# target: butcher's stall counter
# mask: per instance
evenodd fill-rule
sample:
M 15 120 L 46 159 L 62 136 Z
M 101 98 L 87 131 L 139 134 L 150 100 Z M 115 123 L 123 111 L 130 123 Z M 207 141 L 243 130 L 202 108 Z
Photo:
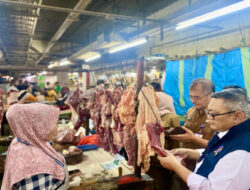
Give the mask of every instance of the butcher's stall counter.
M 130 182 L 121 186 L 117 185 L 117 182 L 121 176 L 128 176 L 125 180 L 129 180 L 133 176 L 133 172 L 134 172 L 132 167 L 127 165 L 125 160 L 121 162 L 120 166 L 114 169 L 110 170 L 105 170 L 102 165 L 108 163 L 112 162 L 114 159 L 114 155 L 112 155 L 101 148 L 99 148 L 96 150 L 87 151 L 83 152 L 83 160 L 81 163 L 73 165 L 68 165 L 68 170 L 71 171 L 79 169 L 82 173 L 82 175 L 73 178 L 73 181 L 70 182 L 70 190 L 76 190 L 80 189 L 91 190 L 102 190 L 121 189 L 125 189 L 129 188 L 130 190 L 135 189 L 141 190 L 146 189 L 150 190 L 153 189 L 153 180 L 146 174 L 142 175 L 142 179 L 138 184 L 138 181 L 132 181 L 134 188 L 127 187 L 132 184 Z M 138 186 L 138 188 L 135 187 Z

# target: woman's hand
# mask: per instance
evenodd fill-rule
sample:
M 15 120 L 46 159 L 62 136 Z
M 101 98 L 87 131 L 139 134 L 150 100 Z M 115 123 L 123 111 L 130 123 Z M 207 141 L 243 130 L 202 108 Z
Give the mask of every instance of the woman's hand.
M 158 159 L 163 167 L 170 170 L 175 171 L 176 167 L 178 167 L 178 165 L 181 165 L 179 161 L 177 160 L 173 154 L 168 151 L 166 151 L 166 155 L 167 155 L 166 157 L 162 157 L 158 156 Z

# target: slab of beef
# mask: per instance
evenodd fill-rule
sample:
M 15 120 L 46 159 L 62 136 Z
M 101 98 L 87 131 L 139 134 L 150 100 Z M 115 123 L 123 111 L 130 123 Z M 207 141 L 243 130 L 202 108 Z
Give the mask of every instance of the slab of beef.
M 135 154 L 135 137 L 136 135 L 134 127 L 126 126 L 124 126 L 124 137 L 123 141 L 124 147 L 128 156 L 128 165 L 132 165 L 134 164 Z
M 111 89 L 107 89 L 109 90 L 105 90 L 104 102 L 103 103 L 102 110 L 102 114 L 101 112 L 102 117 L 105 122 L 103 122 L 103 126 L 105 127 L 105 132 L 106 132 L 105 136 L 106 146 L 105 144 L 106 148 L 108 145 L 108 149 L 107 147 L 106 150 L 114 154 L 116 154 L 119 152 L 117 147 L 114 143 L 114 137 L 113 135 L 111 126 L 112 118 L 114 103 L 114 99 L 113 92 L 115 92 Z
M 119 152 L 116 146 L 113 142 L 114 139 L 111 127 L 112 115 L 112 108 L 114 104 L 113 95 L 113 94 L 112 90 L 106 90 L 102 88 L 98 88 L 96 94 L 96 99 L 93 108 L 94 109 L 90 112 L 93 112 L 92 117 L 94 126 L 95 126 L 96 133 L 98 137 L 98 141 L 99 145 L 107 151 L 115 154 Z
M 157 97 L 154 92 L 154 89 L 150 86 L 143 86 L 138 96 L 139 105 L 138 109 L 138 113 L 135 126 L 138 142 L 138 157 L 137 164 L 139 165 L 143 164 L 142 165 L 145 171 L 149 170 L 150 157 L 155 155 L 156 150 L 155 152 L 154 146 L 151 145 L 151 140 L 153 139 L 159 139 L 158 143 L 156 144 L 161 144 L 161 147 L 164 147 L 164 135 L 163 131 L 159 130 L 153 130 L 151 131 L 156 133 L 154 134 L 149 134 L 152 136 L 149 136 L 147 128 L 148 125 L 150 129 L 155 127 L 150 125 L 155 124 L 156 127 L 157 122 L 161 125 L 161 120 L 157 105 Z M 152 144 L 155 145 L 154 141 Z M 160 136 L 158 137 L 156 138 L 156 136 Z
M 114 103 L 112 107 L 112 119 L 111 126 L 114 139 L 113 138 L 113 143 L 118 146 L 121 147 L 123 147 L 123 126 L 125 126 L 121 123 L 118 111 L 117 112 L 118 104 L 120 103 L 123 92 L 123 89 L 118 87 L 118 88 L 115 89 L 113 93 L 113 101 Z
M 76 90 L 72 92 L 72 93 L 69 97 L 68 101 L 69 103 L 76 112 L 78 115 L 78 119 L 74 126 L 74 129 L 77 130 L 81 127 L 84 119 L 84 117 L 90 117 L 89 109 L 87 107 L 88 98 L 86 97 L 86 93 L 85 93 L 81 90 L 78 87 Z
M 91 117 L 92 119 L 93 112 L 92 112 L 94 108 L 96 97 L 96 92 L 95 88 L 92 88 L 87 90 L 87 94 L 88 100 L 87 107 L 90 111 Z
M 75 144 L 73 145 L 77 144 L 80 139 L 79 137 L 75 136 L 76 132 L 74 129 L 70 129 L 62 127 L 61 126 L 58 130 L 56 137 L 54 139 L 55 142 L 61 144 Z
M 123 146 L 128 154 L 128 159 L 129 157 L 128 164 L 133 166 L 135 154 L 135 123 L 136 115 L 135 111 L 136 101 L 136 91 L 134 87 L 130 86 L 124 92 L 118 105 L 117 111 L 121 122 L 124 125 L 119 127 L 120 139 L 122 139 Z
M 121 99 L 123 93 L 123 89 L 119 87 L 115 88 L 115 89 L 113 93 L 113 96 L 114 106 L 117 107 L 121 100 Z
M 112 129 L 109 127 L 99 127 L 98 129 L 97 127 L 96 133 L 98 137 L 98 143 L 105 151 L 110 152 L 114 154 L 117 154 L 118 152 L 117 146 L 113 144 L 113 138 Z
M 96 94 L 96 98 L 93 106 L 92 107 L 91 112 L 90 110 L 91 114 L 91 117 L 93 121 L 93 123 L 96 129 L 97 128 L 101 125 L 101 111 L 102 107 L 101 102 L 102 96 L 104 96 L 104 89 L 97 91 Z
M 116 109 L 115 111 L 114 109 L 114 112 L 112 120 L 111 127 L 114 139 L 113 142 L 114 144 L 120 147 L 123 147 L 123 137 L 124 139 L 123 130 L 124 125 L 121 122 L 119 116 Z
M 124 92 L 121 98 L 121 100 L 119 104 L 118 105 L 118 111 L 120 119 L 122 123 L 122 124 L 126 125 L 130 125 L 134 126 L 134 125 L 136 118 L 135 109 L 134 109 L 136 105 L 136 92 L 134 87 L 130 86 Z
M 148 131 L 149 140 L 151 145 L 157 152 L 160 156 L 166 156 L 166 154 L 164 148 L 163 148 L 160 140 L 160 136 L 162 132 L 164 132 L 163 128 L 158 122 L 157 124 L 153 123 L 149 123 L 146 125 L 147 133 Z

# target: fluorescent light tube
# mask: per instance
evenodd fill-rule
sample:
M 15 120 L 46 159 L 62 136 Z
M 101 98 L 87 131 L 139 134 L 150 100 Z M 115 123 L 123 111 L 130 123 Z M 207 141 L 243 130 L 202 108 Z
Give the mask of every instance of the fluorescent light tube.
M 48 64 L 48 68 L 52 68 L 56 66 L 54 64 L 50 64 L 49 66 Z
M 97 59 L 101 57 L 101 54 L 98 53 L 94 55 L 86 59 L 85 58 L 85 62 L 89 62 Z
M 147 39 L 146 38 L 142 38 L 137 40 L 121 45 L 111 49 L 109 52 L 109 53 L 113 53 L 124 50 L 125 49 L 126 49 L 137 46 L 143 44 L 147 42 Z
M 39 74 L 41 75 L 46 75 L 47 73 L 47 71 L 44 71 Z
M 206 21 L 211 20 L 218 17 L 238 11 L 243 9 L 248 8 L 250 7 L 250 0 L 245 0 L 240 2 L 239 2 L 225 7 L 208 13 L 191 19 L 187 20 L 183 22 L 178 23 L 176 29 L 177 30 L 189 27 L 190 26 L 198 24 Z
M 63 60 L 58 64 L 61 66 L 65 66 L 69 64 L 70 62 L 67 60 Z
M 30 79 L 29 80 L 37 76 L 35 75 L 30 75 L 32 76 L 27 76 L 26 79 Z

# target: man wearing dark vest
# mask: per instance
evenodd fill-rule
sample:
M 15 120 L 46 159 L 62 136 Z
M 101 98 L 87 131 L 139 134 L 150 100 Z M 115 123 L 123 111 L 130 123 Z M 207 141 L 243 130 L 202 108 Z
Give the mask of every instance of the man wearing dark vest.
M 217 133 L 215 135 L 210 141 L 204 152 L 200 155 L 198 151 L 190 149 L 176 149 L 167 153 L 167 157 L 158 157 L 163 167 L 167 168 L 176 172 L 187 184 L 190 190 L 200 190 L 198 189 L 207 190 L 250 190 L 250 179 L 249 177 L 250 167 L 250 103 L 246 93 L 240 89 L 227 89 L 220 92 L 214 93 L 206 111 L 211 128 Z M 181 164 L 174 156 L 179 156 L 183 158 L 187 157 L 198 160 L 194 173 L 183 166 Z

